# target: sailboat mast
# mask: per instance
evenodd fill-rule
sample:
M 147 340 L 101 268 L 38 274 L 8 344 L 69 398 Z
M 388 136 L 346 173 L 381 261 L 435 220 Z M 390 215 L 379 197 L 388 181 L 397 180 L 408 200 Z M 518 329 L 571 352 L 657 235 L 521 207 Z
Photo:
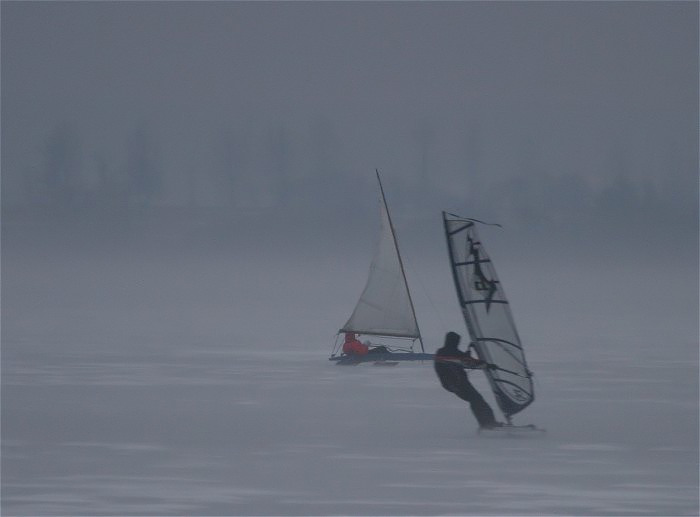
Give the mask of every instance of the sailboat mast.
M 415 310 L 407 280 L 401 255 L 397 242 L 396 235 L 391 217 L 386 200 L 378 169 L 375 169 L 385 210 L 386 212 L 394 244 L 397 254 L 402 275 L 408 296 L 408 299 L 416 326 L 418 334 L 418 339 L 420 343 L 422 352 L 425 352 L 421 334 L 415 312 Z

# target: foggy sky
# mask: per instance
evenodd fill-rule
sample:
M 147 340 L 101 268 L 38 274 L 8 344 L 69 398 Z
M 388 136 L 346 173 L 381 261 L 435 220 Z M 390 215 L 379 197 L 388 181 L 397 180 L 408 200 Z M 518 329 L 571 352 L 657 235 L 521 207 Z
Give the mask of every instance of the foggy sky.
M 565 229 L 591 234 L 610 227 L 609 242 L 656 232 L 664 236 L 661 245 L 697 251 L 698 5 L 694 2 L 567 2 L 525 3 L 204 2 L 2 2 L 2 209 L 71 205 L 83 210 L 113 204 L 117 212 L 138 206 L 201 208 L 292 213 L 297 224 L 326 218 L 336 227 L 348 202 L 359 210 L 358 229 L 376 218 L 375 168 L 381 168 L 397 220 L 434 220 L 442 209 L 511 224 L 518 231 Z

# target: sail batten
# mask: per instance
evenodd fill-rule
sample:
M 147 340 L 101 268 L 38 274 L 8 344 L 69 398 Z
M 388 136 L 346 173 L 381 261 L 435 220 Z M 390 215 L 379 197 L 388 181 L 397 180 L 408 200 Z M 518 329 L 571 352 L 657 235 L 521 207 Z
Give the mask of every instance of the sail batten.
M 458 299 L 472 343 L 479 358 L 493 366 L 485 372 L 501 411 L 509 418 L 529 405 L 534 399 L 532 375 L 527 366 L 523 349 L 508 302 L 492 262 L 477 234 L 476 221 L 443 212 L 443 220 L 451 269 Z

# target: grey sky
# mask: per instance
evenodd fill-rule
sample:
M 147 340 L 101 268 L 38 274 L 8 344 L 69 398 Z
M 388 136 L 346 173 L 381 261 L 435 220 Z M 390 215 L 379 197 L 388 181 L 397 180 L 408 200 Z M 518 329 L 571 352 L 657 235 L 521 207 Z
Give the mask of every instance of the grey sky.
M 4 206 L 45 201 L 50 164 L 63 157 L 70 165 L 70 181 L 89 193 L 130 182 L 130 192 L 147 189 L 152 205 L 221 206 L 242 209 L 309 208 L 307 216 L 335 212 L 343 195 L 364 209 L 375 207 L 374 167 L 385 174 L 391 204 L 401 218 L 432 216 L 442 208 L 512 222 L 599 226 L 602 221 L 623 220 L 622 227 L 655 223 L 681 225 L 682 240 L 697 238 L 698 6 L 697 2 L 456 2 L 442 3 L 302 2 L 2 2 L 2 153 Z M 157 179 L 140 180 L 139 170 L 157 170 Z

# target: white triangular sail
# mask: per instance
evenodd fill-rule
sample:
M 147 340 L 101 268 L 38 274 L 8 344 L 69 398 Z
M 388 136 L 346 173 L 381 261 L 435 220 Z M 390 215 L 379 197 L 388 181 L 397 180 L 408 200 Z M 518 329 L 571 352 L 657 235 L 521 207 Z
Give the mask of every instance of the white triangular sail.
M 420 339 L 420 334 L 395 235 L 378 173 L 377 172 L 381 194 L 380 206 L 381 218 L 381 233 L 377 249 L 371 265 L 367 283 L 351 316 L 339 332 L 354 332 L 363 334 Z
M 532 375 L 527 366 L 522 344 L 517 332 L 508 302 L 491 260 L 485 250 L 477 233 L 475 220 L 466 219 L 443 212 L 444 228 L 448 246 L 450 263 L 459 301 L 472 342 L 480 359 L 495 366 L 485 371 L 499 406 L 508 418 L 528 406 L 534 399 Z

